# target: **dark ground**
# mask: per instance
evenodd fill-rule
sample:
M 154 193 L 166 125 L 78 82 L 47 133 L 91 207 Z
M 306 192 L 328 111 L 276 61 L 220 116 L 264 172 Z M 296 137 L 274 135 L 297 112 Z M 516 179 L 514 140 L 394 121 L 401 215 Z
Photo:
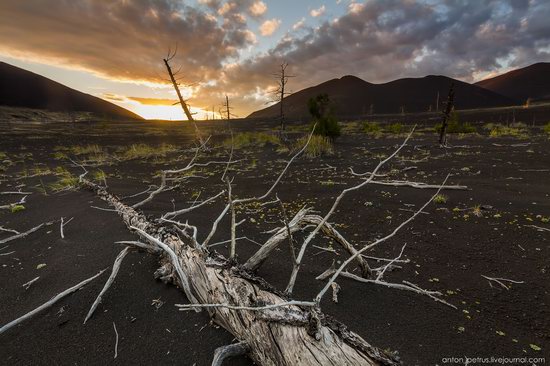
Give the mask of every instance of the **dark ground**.
M 468 185 L 469 191 L 445 191 L 447 203 L 432 204 L 403 231 L 368 255 L 394 258 L 406 242 L 405 257 L 412 262 L 386 276 L 388 281 L 408 280 L 424 288 L 443 291 L 445 300 L 459 307 L 456 311 L 421 295 L 342 279 L 338 305 L 325 299 L 322 308 L 379 348 L 397 351 L 406 365 L 442 365 L 442 357 L 546 357 L 550 355 L 550 233 L 526 225 L 550 228 L 550 159 L 549 138 L 535 135 L 525 139 L 475 136 L 450 140 L 456 147 L 445 152 L 435 145 L 436 136 L 431 132 L 415 134 L 408 147 L 383 172 L 392 172 L 392 178 L 438 184 L 451 171 L 450 184 Z M 31 190 L 23 211 L 0 210 L 0 226 L 24 231 L 45 221 L 54 223 L 24 238 L 0 245 L 1 325 L 30 311 L 63 290 L 110 266 L 122 248 L 116 240 L 136 240 L 115 213 L 94 209 L 89 206 L 107 207 L 90 192 L 71 190 L 55 193 L 50 186 L 60 178 L 52 174 L 25 179 L 36 167 L 65 167 L 77 176 L 81 170 L 53 153 L 62 152 L 83 161 L 92 157 L 88 154 L 76 155 L 67 148 L 97 143 L 106 154 L 102 166 L 89 169 L 92 174 L 100 168 L 106 173 L 110 191 L 120 196 L 135 194 L 158 182 L 155 171 L 184 166 L 190 157 L 191 130 L 176 123 L 127 123 L 61 124 L 3 124 L 0 137 L 0 191 Z M 232 335 L 212 324 L 204 313 L 179 312 L 174 304 L 187 302 L 182 291 L 153 279 L 157 259 L 150 255 L 133 251 L 124 261 L 118 277 L 91 320 L 83 326 L 83 319 L 107 278 L 107 273 L 33 318 L 0 335 L 0 363 L 7 365 L 92 365 L 116 363 L 126 365 L 209 365 L 215 348 L 232 342 Z M 347 170 L 368 171 L 400 144 L 404 136 L 388 136 L 375 139 L 358 132 L 350 133 L 351 127 L 335 144 L 336 155 L 316 160 L 301 158 L 293 165 L 276 191 L 292 215 L 306 203 L 324 215 L 341 189 L 360 181 Z M 433 191 L 372 185 L 346 197 L 331 221 L 357 247 L 388 233 L 430 197 Z M 235 158 L 245 159 L 231 170 L 237 197 L 263 194 L 290 156 L 271 145 L 238 149 Z M 179 189 L 162 194 L 142 209 L 153 217 L 172 209 L 172 197 L 177 208 L 189 206 L 200 191 L 200 201 L 224 189 L 220 178 L 223 166 L 194 171 L 203 178 L 193 178 Z M 336 246 L 337 255 L 310 246 L 295 289 L 295 299 L 311 300 L 324 284 L 314 278 L 328 268 L 333 260 L 342 261 L 348 257 Z M 237 219 L 250 217 L 237 233 L 261 243 L 270 236 L 261 232 L 279 226 L 278 207 L 242 207 Z M 287 248 L 281 248 L 258 272 L 277 288 L 284 289 L 291 270 Z M 112 157 L 135 143 L 178 145 L 182 150 L 160 157 L 118 161 Z M 199 227 L 199 237 L 203 239 L 224 205 L 220 200 L 181 218 Z M 524 281 L 507 290 L 484 279 L 481 275 Z M 254 243 L 242 240 L 236 248 L 243 263 L 257 248 Z M 227 159 L 227 149 L 217 147 L 199 161 Z M 213 242 L 229 239 L 229 223 L 226 217 Z M 59 237 L 59 217 L 74 218 L 65 228 L 65 240 Z M 117 359 L 113 361 L 115 338 L 113 321 L 120 335 Z M 226 130 L 218 125 L 207 125 L 202 129 L 218 135 Z M 17 201 L 21 196 L 0 195 L 0 205 Z M 472 208 L 477 205 L 492 206 L 477 217 Z M 251 365 L 251 361 L 239 357 L 227 365 Z M 26 291 L 21 285 L 39 275 L 40 279 Z M 239 122 L 234 130 L 251 130 L 251 123 Z M 313 244 L 324 248 L 332 244 L 319 237 Z M 165 303 L 157 309 L 151 304 L 155 298 Z M 221 136 L 213 136 L 213 145 L 220 145 Z M 140 198 L 127 198 L 125 202 L 136 203 Z M 404 173 L 399 170 L 412 166 L 418 167 Z M 0 240 L 12 234 L 0 232 Z M 255 131 L 269 126 L 258 124 Z M 225 254 L 225 246 L 216 247 Z

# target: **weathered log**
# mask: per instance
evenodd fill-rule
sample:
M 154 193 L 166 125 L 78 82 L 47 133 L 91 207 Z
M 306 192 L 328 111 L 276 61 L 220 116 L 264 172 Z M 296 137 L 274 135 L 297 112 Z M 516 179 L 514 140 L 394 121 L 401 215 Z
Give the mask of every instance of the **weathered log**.
M 298 306 L 286 306 L 268 310 L 238 310 L 222 307 L 205 307 L 214 321 L 230 332 L 240 342 L 245 342 L 250 348 L 249 357 L 259 365 L 394 365 L 400 364 L 394 357 L 369 344 L 358 335 L 350 331 L 344 325 L 321 313 L 318 308 L 302 308 Z M 100 198 L 114 207 L 129 228 L 134 227 L 170 247 L 177 256 L 179 263 L 199 304 L 229 304 L 234 306 L 253 307 L 282 304 L 290 301 L 285 296 L 261 279 L 234 262 L 214 252 L 210 253 L 205 248 L 197 248 L 182 241 L 171 228 L 164 226 L 160 220 L 150 221 L 142 214 L 121 202 L 118 198 L 110 194 L 103 188 L 85 179 L 81 179 L 83 186 L 94 191 Z M 181 287 L 180 277 L 176 274 L 170 257 L 163 252 L 160 256 L 160 263 L 165 278 L 170 278 Z

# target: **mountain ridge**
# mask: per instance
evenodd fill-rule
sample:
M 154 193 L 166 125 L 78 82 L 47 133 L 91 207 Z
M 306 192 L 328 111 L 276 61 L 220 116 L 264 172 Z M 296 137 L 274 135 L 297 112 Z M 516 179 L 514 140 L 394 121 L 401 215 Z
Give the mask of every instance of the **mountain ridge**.
M 99 116 L 106 116 L 118 119 L 134 119 L 139 120 L 144 119 L 136 114 L 121 107 L 97 97 L 76 90 L 43 76 L 7 63 L 0 61 L 0 105 L 25 108 L 38 109 L 59 112 L 90 112 Z

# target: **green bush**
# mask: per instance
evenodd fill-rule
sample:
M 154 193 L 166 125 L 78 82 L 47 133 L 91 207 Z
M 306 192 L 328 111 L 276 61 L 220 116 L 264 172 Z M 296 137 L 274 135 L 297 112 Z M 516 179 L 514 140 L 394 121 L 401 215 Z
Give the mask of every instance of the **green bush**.
M 321 94 L 316 97 L 308 100 L 308 108 L 315 124 L 314 134 L 328 137 L 333 139 L 341 135 L 341 129 L 336 118 L 333 113 L 328 95 L 326 94 Z
M 548 122 L 543 128 L 544 132 L 549 135 L 550 135 L 550 122 Z

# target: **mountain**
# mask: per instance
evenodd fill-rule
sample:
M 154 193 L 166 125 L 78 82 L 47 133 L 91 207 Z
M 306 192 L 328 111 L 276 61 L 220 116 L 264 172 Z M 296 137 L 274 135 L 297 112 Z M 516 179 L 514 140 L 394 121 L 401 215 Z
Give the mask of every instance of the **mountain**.
M 103 117 L 109 117 L 117 119 L 142 119 L 141 117 L 123 108 L 96 97 L 75 90 L 49 79 L 39 75 L 0 61 L 0 105 L 38 109 L 43 109 L 52 111 L 69 112 L 77 111 L 82 112 L 91 112 Z
M 348 75 L 338 79 L 334 79 L 292 94 L 284 99 L 285 116 L 291 118 L 309 118 L 309 113 L 307 109 L 307 101 L 311 98 L 323 93 L 328 94 L 338 117 L 359 117 L 370 113 L 381 114 L 400 114 L 403 108 L 406 113 L 413 112 L 424 112 L 436 109 L 438 93 L 440 110 L 447 98 L 448 91 L 451 83 L 455 83 L 455 105 L 457 109 L 466 109 L 496 107 L 518 104 L 516 100 L 506 97 L 480 87 L 447 77 L 432 75 L 420 78 L 405 78 L 381 84 L 372 84 L 357 77 Z M 279 103 L 252 113 L 249 118 L 270 118 L 278 116 Z
M 541 62 L 519 69 L 514 70 L 501 75 L 478 82 L 474 84 L 500 94 L 523 102 L 530 98 L 534 101 L 550 101 L 550 62 Z

